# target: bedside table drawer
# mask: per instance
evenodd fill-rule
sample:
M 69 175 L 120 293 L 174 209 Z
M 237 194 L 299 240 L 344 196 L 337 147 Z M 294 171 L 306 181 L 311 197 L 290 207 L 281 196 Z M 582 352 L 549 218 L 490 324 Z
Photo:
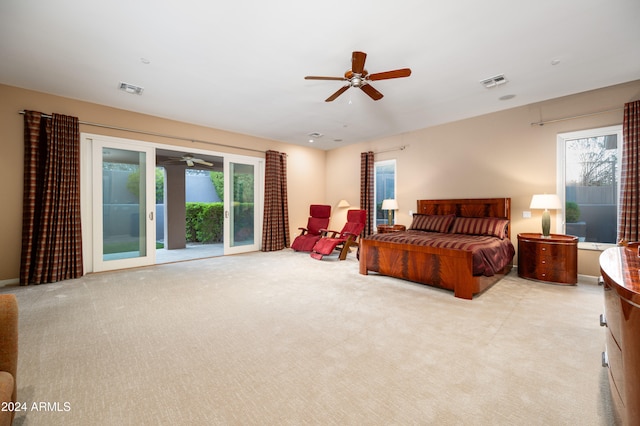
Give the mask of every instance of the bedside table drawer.
M 540 257 L 549 258 L 555 258 L 562 255 L 566 251 L 566 246 L 558 244 L 544 243 L 540 243 L 537 248 Z
M 542 281 L 554 282 L 559 283 L 571 283 L 571 276 L 563 269 L 555 266 L 551 264 L 544 264 L 538 266 L 533 273 L 526 277 Z
M 388 233 L 395 232 L 406 231 L 406 226 L 398 224 L 394 225 L 378 225 L 377 228 L 377 232 L 380 233 Z

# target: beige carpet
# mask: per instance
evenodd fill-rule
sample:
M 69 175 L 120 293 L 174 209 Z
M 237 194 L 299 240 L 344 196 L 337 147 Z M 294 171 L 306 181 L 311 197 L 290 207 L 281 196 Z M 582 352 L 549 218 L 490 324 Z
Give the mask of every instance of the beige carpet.
M 602 288 L 591 284 L 566 287 L 521 280 L 513 273 L 473 301 L 457 299 L 449 292 L 377 275 L 361 276 L 353 253 L 346 262 L 313 260 L 306 254 L 287 251 L 230 256 L 91 275 L 77 280 L 32 287 L 3 287 L 0 292 L 16 292 L 20 307 L 19 399 L 27 409 L 17 414 L 15 425 L 526 425 L 612 425 L 606 370 L 600 366 L 605 333 L 597 321 L 602 309 Z

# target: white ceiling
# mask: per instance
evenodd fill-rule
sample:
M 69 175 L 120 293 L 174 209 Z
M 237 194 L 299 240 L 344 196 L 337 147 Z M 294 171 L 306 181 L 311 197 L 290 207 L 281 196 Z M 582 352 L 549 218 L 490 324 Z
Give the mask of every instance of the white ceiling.
M 220 129 L 307 146 L 310 132 L 324 134 L 310 146 L 323 149 L 379 138 L 566 95 L 640 79 L 640 0 L 472 0 L 438 1 L 414 0 L 350 2 L 337 1 L 265 0 L 121 0 L 99 1 L 75 0 L 1 0 L 0 9 L 0 83 Z M 385 98 L 375 102 L 358 89 L 353 87 L 333 102 L 323 102 L 343 84 L 338 81 L 306 81 L 305 75 L 342 76 L 350 67 L 351 52 L 355 50 L 367 52 L 366 70 L 373 73 L 408 67 L 412 69 L 411 77 L 372 82 Z M 503 73 L 509 83 L 486 90 L 478 81 Z M 144 87 L 141 97 L 118 90 L 120 81 Z M 516 95 L 511 100 L 498 100 L 505 95 Z

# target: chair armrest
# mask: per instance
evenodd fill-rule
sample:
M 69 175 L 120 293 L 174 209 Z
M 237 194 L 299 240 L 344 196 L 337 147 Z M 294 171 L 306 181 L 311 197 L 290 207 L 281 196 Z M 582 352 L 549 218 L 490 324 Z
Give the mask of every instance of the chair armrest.
M 328 237 L 328 233 L 332 235 L 328 238 L 334 238 L 340 233 L 339 231 L 324 229 L 320 229 L 319 231 L 321 235 L 325 236 L 323 237 Z
M 354 240 L 358 238 L 358 235 L 347 231 L 346 232 L 342 233 L 346 236 L 350 238 L 351 237 L 353 237 Z
M 18 346 L 18 310 L 16 297 L 12 294 L 1 294 L 0 299 L 0 371 L 7 371 L 15 378 L 17 370 Z
M 12 406 L 7 404 L 11 402 L 16 402 L 14 395 L 15 385 L 15 381 L 12 375 L 5 371 L 0 371 L 0 401 L 2 404 L 2 410 L 0 410 L 0 425 L 6 425 L 11 426 L 15 412 Z
M 15 403 L 17 396 L 17 378 L 16 378 L 18 359 L 18 307 L 17 300 L 14 294 L 0 294 L 0 371 L 3 371 L 11 375 L 13 379 L 12 383 L 3 378 L 3 387 L 12 386 L 11 399 Z M 11 413 L 11 419 L 13 419 L 15 413 Z

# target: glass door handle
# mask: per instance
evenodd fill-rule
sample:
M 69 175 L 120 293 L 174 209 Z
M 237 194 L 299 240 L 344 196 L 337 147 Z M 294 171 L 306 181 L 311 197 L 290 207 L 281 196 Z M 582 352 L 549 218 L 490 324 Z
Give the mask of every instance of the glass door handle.
M 150 212 L 149 214 L 149 218 L 152 222 L 153 220 L 153 212 Z

